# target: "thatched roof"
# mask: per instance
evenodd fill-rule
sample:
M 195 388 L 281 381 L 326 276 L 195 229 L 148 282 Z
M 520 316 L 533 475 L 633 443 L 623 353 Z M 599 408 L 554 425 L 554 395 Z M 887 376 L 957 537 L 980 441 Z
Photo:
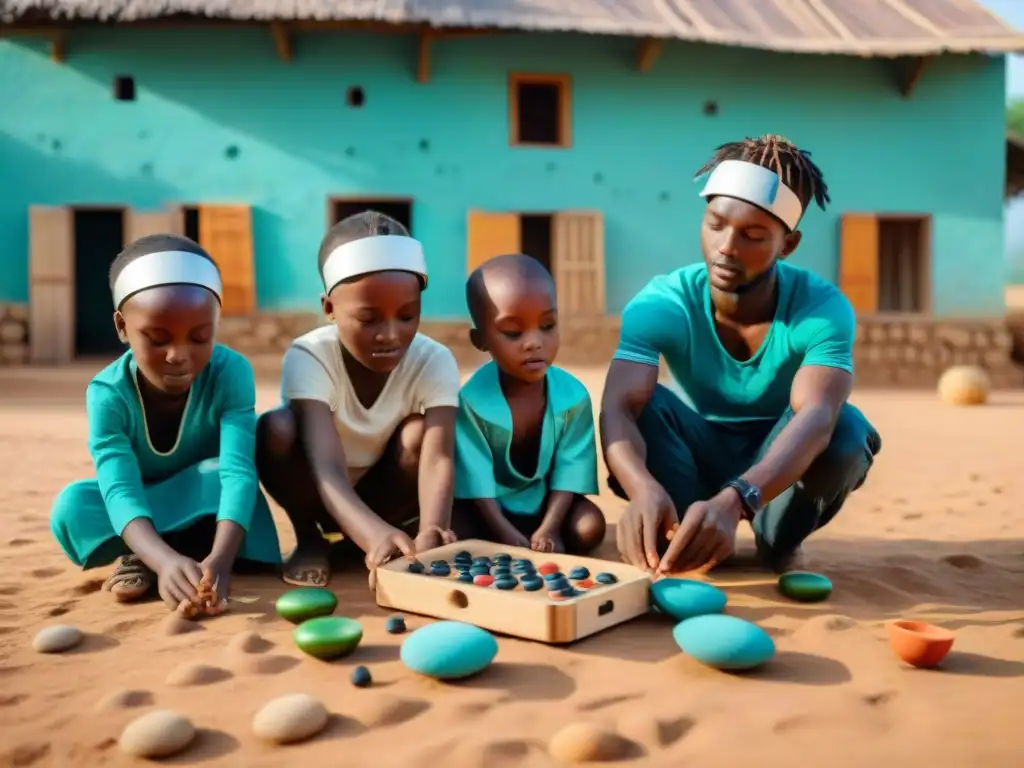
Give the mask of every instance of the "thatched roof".
M 1024 35 L 972 0 L 0 0 L 0 19 L 10 22 L 21 19 L 84 20 L 131 23 L 184 15 L 235 21 L 370 21 L 450 28 L 483 28 L 536 31 L 567 31 L 640 37 L 668 38 L 783 51 L 892 57 L 977 52 L 999 53 L 1024 52 Z

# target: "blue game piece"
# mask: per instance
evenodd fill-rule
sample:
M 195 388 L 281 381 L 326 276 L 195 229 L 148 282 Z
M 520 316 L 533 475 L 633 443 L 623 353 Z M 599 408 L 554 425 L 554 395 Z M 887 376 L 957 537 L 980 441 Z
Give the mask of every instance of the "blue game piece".
M 723 670 L 744 670 L 758 666 L 769 660 L 775 654 L 775 645 L 772 639 L 763 629 L 752 623 L 731 615 L 719 614 L 708 614 L 681 621 L 673 630 L 674 639 L 682 651 L 701 663 Z
M 372 682 L 372 677 L 367 667 L 363 666 L 357 666 L 352 670 L 351 677 L 351 681 L 354 686 L 362 688 L 369 686 Z
M 607 572 L 603 572 L 597 574 L 595 578 L 596 581 L 602 584 L 609 585 L 617 583 L 618 579 L 615 575 Z
M 405 666 L 414 672 L 439 679 L 458 679 L 478 673 L 491 664 L 498 651 L 498 642 L 489 632 L 473 625 L 452 621 L 442 621 L 426 625 L 411 633 L 402 644 L 400 657 Z
M 581 580 L 589 578 L 591 572 L 585 567 L 581 566 L 577 566 L 570 571 L 569 578 L 573 580 Z
M 726 608 L 727 596 L 723 591 L 707 583 L 689 579 L 673 578 L 661 578 L 650 585 L 651 602 L 663 613 L 678 621 L 702 615 L 720 613 Z
M 418 561 L 410 562 L 407 568 L 408 572 L 416 574 L 424 573 L 425 569 L 424 565 Z

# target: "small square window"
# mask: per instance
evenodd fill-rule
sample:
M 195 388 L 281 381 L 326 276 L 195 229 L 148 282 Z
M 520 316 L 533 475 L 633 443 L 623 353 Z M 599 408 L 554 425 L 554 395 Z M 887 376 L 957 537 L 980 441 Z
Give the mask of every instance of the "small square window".
M 571 82 L 566 75 L 512 75 L 510 79 L 510 92 L 511 144 L 556 147 L 568 147 L 571 143 Z
M 114 82 L 114 96 L 117 101 L 134 101 L 136 97 L 135 82 L 133 77 L 129 76 L 116 76 Z

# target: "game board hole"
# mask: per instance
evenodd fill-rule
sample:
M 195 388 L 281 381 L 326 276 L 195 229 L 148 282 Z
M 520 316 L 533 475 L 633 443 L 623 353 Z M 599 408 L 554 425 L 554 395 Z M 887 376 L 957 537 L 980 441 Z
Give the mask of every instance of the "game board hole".
M 598 616 L 605 616 L 611 613 L 614 609 L 614 603 L 611 599 L 601 604 L 598 609 Z
M 468 607 L 469 603 L 468 596 L 462 590 L 453 590 L 449 595 L 449 602 L 456 608 L 464 609 Z

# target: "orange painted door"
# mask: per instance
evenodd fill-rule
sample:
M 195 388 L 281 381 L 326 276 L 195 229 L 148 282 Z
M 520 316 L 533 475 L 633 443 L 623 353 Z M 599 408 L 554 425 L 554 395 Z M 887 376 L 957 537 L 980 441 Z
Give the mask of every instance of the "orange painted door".
M 211 204 L 199 206 L 199 228 L 200 243 L 214 259 L 220 269 L 223 286 L 222 311 L 225 316 L 241 316 L 253 314 L 256 310 L 254 251 L 252 231 L 251 208 L 246 205 Z
M 521 232 L 519 215 L 514 213 L 475 211 L 469 211 L 467 215 L 467 275 L 487 260 L 500 255 L 516 253 L 521 252 Z
M 842 215 L 839 273 L 839 287 L 858 314 L 870 314 L 879 311 L 879 253 L 878 220 L 874 214 L 848 213 Z

